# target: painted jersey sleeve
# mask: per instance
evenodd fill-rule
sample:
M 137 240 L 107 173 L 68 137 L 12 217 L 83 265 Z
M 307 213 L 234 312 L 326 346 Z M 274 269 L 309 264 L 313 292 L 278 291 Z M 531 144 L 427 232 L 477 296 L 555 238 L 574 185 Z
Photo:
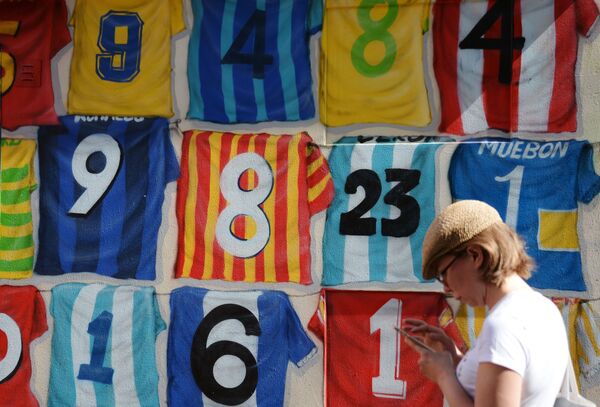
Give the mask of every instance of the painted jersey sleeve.
M 310 143 L 307 146 L 307 172 L 308 194 L 309 212 L 313 215 L 327 208 L 333 199 L 334 191 L 333 183 L 327 162 L 317 145 Z
M 577 23 L 577 27 L 580 34 L 586 36 L 586 37 L 590 36 L 598 20 L 600 13 L 597 3 L 593 0 L 575 0 L 576 13 Z
M 594 159 L 594 155 L 599 153 L 598 145 L 594 146 L 587 144 L 582 148 L 582 152 L 579 161 L 577 180 L 577 196 L 578 200 L 587 204 L 591 202 L 600 191 L 600 174 L 596 171 L 595 162 L 600 162 L 600 161 Z

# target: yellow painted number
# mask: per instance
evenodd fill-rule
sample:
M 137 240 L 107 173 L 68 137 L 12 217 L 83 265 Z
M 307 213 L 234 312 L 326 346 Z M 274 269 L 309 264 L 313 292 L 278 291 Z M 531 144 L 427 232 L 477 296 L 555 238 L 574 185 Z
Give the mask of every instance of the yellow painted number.
M 15 76 L 15 60 L 13 56 L 7 52 L 3 51 L 2 45 L 0 43 L 0 94 L 5 94 L 10 89 L 14 82 Z M 5 20 L 0 20 L 0 35 L 4 35 L 15 36 L 18 30 L 19 25 L 19 21 Z

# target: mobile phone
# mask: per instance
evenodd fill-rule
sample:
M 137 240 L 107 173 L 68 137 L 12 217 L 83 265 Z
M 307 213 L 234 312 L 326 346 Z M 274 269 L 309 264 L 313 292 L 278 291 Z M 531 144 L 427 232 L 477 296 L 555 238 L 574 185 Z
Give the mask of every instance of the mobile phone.
M 435 352 L 435 350 L 429 346 L 424 343 L 419 337 L 412 335 L 405 330 L 396 326 L 394 328 L 402 335 L 408 339 L 415 344 L 422 348 L 432 352 Z

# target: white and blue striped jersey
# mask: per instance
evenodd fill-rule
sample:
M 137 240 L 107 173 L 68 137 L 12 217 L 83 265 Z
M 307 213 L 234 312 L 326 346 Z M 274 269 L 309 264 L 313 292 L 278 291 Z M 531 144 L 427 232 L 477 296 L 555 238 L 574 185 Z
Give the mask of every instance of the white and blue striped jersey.
M 334 285 L 353 282 L 379 281 L 386 282 L 422 282 L 421 265 L 421 250 L 423 238 L 438 209 L 450 201 L 448 188 L 437 188 L 437 184 L 447 182 L 447 178 L 438 175 L 437 156 L 441 144 L 429 138 L 345 137 L 335 144 L 329 157 L 329 163 L 336 191 L 334 200 L 327 212 L 323 249 L 324 262 L 323 285 Z
M 155 343 L 156 336 L 166 327 L 161 317 L 153 287 L 113 286 L 94 284 L 67 283 L 52 288 L 51 314 L 54 318 L 54 332 L 52 340 L 52 359 L 50 377 L 48 405 L 57 407 L 74 406 L 102 407 L 121 406 L 126 407 L 159 406 Z

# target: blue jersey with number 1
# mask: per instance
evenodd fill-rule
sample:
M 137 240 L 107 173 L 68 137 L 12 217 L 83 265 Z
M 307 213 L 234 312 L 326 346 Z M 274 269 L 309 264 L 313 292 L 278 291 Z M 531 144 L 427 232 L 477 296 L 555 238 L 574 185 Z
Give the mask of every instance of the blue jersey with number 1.
M 310 35 L 319 31 L 322 23 L 322 0 L 193 0 L 194 24 L 189 45 L 188 74 L 190 93 L 190 103 L 189 118 L 222 123 L 306 120 L 314 117 L 315 109 L 313 100 L 309 48 Z
M 458 200 L 475 199 L 484 201 L 496 208 L 507 224 L 517 231 L 525 239 L 527 251 L 535 259 L 536 269 L 527 283 L 537 288 L 582 291 L 586 289 L 581 267 L 580 248 L 577 230 L 577 216 L 578 202 L 589 203 L 600 191 L 600 176 L 595 172 L 592 147 L 588 142 L 568 140 L 545 142 L 531 140 L 490 138 L 477 140 L 459 145 L 452 158 L 449 174 L 453 198 Z
M 179 168 L 169 136 L 167 119 L 118 118 L 78 116 L 61 117 L 62 126 L 42 127 L 39 132 L 40 196 L 39 250 L 35 270 L 37 274 L 53 275 L 80 272 L 89 272 L 119 278 L 154 279 L 157 237 L 161 219 L 165 184 L 178 178 Z

